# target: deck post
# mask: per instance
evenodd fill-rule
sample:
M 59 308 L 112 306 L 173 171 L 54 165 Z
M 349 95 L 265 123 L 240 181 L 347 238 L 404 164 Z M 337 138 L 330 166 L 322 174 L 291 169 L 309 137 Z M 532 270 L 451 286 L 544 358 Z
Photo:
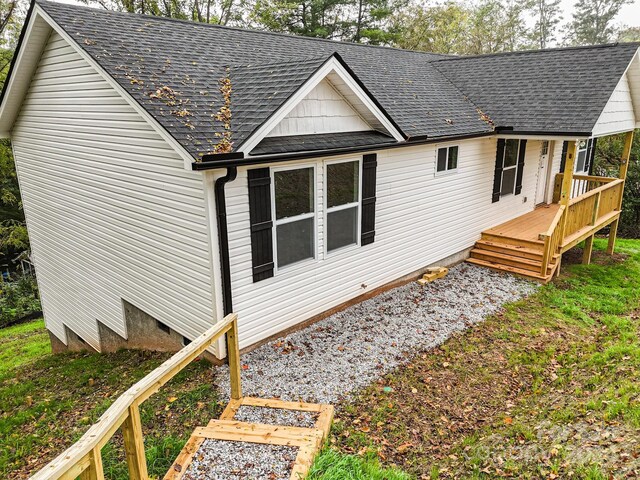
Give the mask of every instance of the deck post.
M 573 180 L 573 176 L 575 160 L 575 156 L 577 149 L 577 141 L 568 142 L 568 146 L 566 155 L 565 166 L 562 181 L 559 204 L 565 206 L 565 214 L 562 221 L 559 245 L 562 247 L 564 241 L 567 222 L 569 215 L 569 204 L 571 199 L 571 195 Z
M 619 178 L 623 180 L 626 180 L 627 173 L 629 164 L 634 132 L 630 131 L 625 134 L 625 142 L 621 158 Z M 607 252 L 610 256 L 614 253 L 615 247 L 615 243 L 617 236 L 617 232 L 619 224 L 619 216 L 610 226 L 610 231 Z M 618 211 L 620 212 L 622 208 L 623 197 L 625 184 L 623 184 L 620 193 L 618 204 Z
M 227 351 L 230 374 L 231 399 L 238 400 L 242 398 L 241 379 L 241 371 L 238 336 L 237 323 L 237 318 L 232 323 L 230 328 L 227 333 Z
M 129 414 L 122 426 L 122 431 L 127 462 L 130 480 L 148 480 L 148 475 L 142 428 L 138 402 L 134 402 L 129 408 Z
M 590 264 L 591 260 L 592 251 L 593 247 L 594 235 L 591 235 L 585 239 L 582 261 L 582 263 L 586 265 Z

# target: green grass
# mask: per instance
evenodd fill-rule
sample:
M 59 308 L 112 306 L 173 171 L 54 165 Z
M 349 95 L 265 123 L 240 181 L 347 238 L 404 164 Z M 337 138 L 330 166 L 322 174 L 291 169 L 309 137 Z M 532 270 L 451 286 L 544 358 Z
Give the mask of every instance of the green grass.
M 574 478 L 590 480 L 624 477 L 626 466 L 640 458 L 640 241 L 619 240 L 618 251 L 628 257 L 612 260 L 601 252 L 606 244 L 598 239 L 593 265 L 566 265 L 563 276 L 525 300 L 507 306 L 503 312 L 445 342 L 442 346 L 416 356 L 408 363 L 367 388 L 354 401 L 340 405 L 330 443 L 315 460 L 309 479 L 314 480 L 493 478 Z M 42 320 L 0 330 L 0 478 L 26 478 L 79 438 L 123 391 L 166 359 L 169 354 L 129 351 L 101 355 L 86 353 L 52 355 Z M 221 409 L 212 378 L 212 370 L 206 362 L 195 362 L 141 407 L 149 474 L 162 478 L 195 426 L 202 425 L 219 415 Z M 111 479 L 128 478 L 119 435 L 103 449 L 106 475 Z M 613 445 L 613 451 L 630 455 L 626 459 L 616 452 L 597 458 Z M 587 449 L 597 457 L 583 455 Z
M 161 363 L 169 354 L 126 350 L 109 354 L 86 353 L 52 354 L 42 320 L 0 330 L 0 478 L 26 478 L 60 453 L 75 441 L 88 429 L 122 392 Z M 211 365 L 204 361 L 191 364 L 141 407 L 141 412 L 149 471 L 152 476 L 163 477 L 195 427 L 206 424 L 221 412 L 213 382 Z M 121 439 L 118 434 L 103 450 L 106 475 L 110 479 L 127 479 L 128 475 L 121 446 Z
M 44 329 L 44 322 L 41 320 L 36 321 L 5 328 L 0 330 L 0 379 L 20 367 L 33 362 L 51 353 L 49 339 Z
M 372 452 L 417 478 L 563 478 L 600 479 L 633 475 L 640 457 L 640 241 L 619 240 L 615 259 L 604 254 L 606 241 L 596 240 L 594 262 L 590 265 L 571 264 L 566 257 L 562 276 L 527 299 L 507 306 L 503 312 L 411 361 L 409 365 L 398 369 L 364 391 L 355 401 L 343 406 L 332 431 L 332 445 L 345 455 Z M 396 446 L 409 443 L 411 447 L 400 452 Z M 383 386 L 391 386 L 394 393 L 384 393 Z
M 383 468 L 375 456 L 370 454 L 363 457 L 352 455 L 346 455 L 339 453 L 326 447 L 316 459 L 313 466 L 308 475 L 308 480 L 408 480 L 413 477 L 399 470 L 390 468 Z

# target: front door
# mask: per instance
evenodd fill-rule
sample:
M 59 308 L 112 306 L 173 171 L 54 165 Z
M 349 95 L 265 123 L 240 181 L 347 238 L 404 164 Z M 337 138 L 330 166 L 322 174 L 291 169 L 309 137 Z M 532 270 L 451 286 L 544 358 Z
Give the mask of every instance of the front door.
M 546 203 L 547 193 L 547 189 L 549 178 L 549 172 L 550 168 L 549 164 L 550 154 L 550 146 L 549 141 L 542 141 L 541 152 L 538 168 L 538 177 L 535 202 L 536 205 Z

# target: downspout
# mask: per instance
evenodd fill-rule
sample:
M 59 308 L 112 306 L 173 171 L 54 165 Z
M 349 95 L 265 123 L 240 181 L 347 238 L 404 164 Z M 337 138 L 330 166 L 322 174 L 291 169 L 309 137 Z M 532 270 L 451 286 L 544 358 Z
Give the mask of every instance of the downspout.
M 237 178 L 237 167 L 231 166 L 227 168 L 227 172 L 225 176 L 218 178 L 215 182 L 214 191 L 216 207 L 217 223 L 222 279 L 223 312 L 225 316 L 233 312 L 229 249 L 226 208 L 225 185 Z

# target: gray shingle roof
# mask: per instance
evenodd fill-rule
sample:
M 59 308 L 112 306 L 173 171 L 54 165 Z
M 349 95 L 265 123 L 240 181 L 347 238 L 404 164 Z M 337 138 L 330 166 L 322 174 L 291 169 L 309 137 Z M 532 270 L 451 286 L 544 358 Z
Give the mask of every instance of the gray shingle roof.
M 265 137 L 250 153 L 254 155 L 314 151 L 326 150 L 373 145 L 383 145 L 397 142 L 394 138 L 376 131 L 361 131 L 359 132 L 346 132 L 326 134 L 299 135 L 272 137 Z
M 326 58 L 335 52 L 339 53 L 357 77 L 407 136 L 450 136 L 489 132 L 492 128 L 480 119 L 474 106 L 439 72 L 429 65 L 429 61 L 444 56 L 380 47 L 375 47 L 216 26 L 184 21 L 101 10 L 73 5 L 43 1 L 37 2 L 77 43 L 168 130 L 193 156 L 208 152 L 217 140 L 214 135 L 221 127 L 214 117 L 223 102 L 218 89 L 218 82 L 229 66 L 233 84 L 234 65 L 248 66 L 257 72 L 262 64 L 295 63 L 296 59 Z M 237 90 L 232 97 L 232 113 L 238 118 L 232 122 L 233 140 L 236 147 L 246 138 L 248 127 L 238 120 L 244 117 L 256 122 L 265 114 L 256 110 L 253 100 L 241 99 Z M 286 88 L 288 80 L 277 81 L 278 71 L 268 79 L 278 85 L 255 86 L 267 94 L 270 88 L 279 99 L 285 96 L 281 88 Z M 152 98 L 153 92 L 168 86 L 176 94 L 169 98 Z M 249 79 L 245 77 L 244 84 L 262 82 L 263 78 L 258 74 Z M 242 106 L 250 102 L 251 112 L 242 112 Z M 240 77 L 249 72 L 241 67 L 236 72 Z M 292 72 L 279 72 L 284 76 Z
M 440 138 L 491 133 L 495 127 L 481 115 L 478 108 L 490 116 L 496 126 L 513 127 L 516 131 L 569 132 L 590 130 L 637 47 L 631 44 L 469 57 L 455 57 L 223 27 L 178 20 L 108 11 L 38 0 L 38 4 L 109 74 L 196 158 L 211 151 L 222 131 L 222 124 L 215 116 L 225 101 L 219 90 L 219 81 L 228 76 L 231 81 L 232 140 L 235 149 L 310 77 L 332 55 L 337 52 L 355 76 L 407 138 Z
M 608 45 L 535 51 L 518 52 L 440 60 L 431 63 L 495 121 L 496 126 L 513 127 L 514 132 L 541 132 L 590 133 L 608 100 L 640 44 L 613 44 Z

